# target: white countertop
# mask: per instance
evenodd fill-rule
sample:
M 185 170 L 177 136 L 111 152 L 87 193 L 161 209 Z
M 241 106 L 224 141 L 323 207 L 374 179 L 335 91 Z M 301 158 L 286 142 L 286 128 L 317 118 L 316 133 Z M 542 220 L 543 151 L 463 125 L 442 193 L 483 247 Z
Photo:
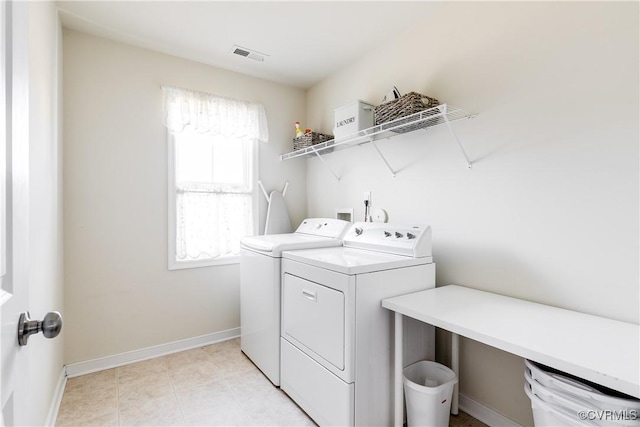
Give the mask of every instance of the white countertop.
M 640 399 L 640 325 L 613 320 L 454 285 L 437 288 L 383 300 L 383 307 L 463 336 L 574 375 Z

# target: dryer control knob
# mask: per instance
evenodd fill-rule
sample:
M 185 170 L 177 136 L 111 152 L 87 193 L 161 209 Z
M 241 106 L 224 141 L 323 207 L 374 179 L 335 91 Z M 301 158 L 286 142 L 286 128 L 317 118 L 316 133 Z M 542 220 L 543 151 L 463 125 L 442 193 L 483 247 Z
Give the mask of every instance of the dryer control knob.
M 396 238 L 400 238 L 404 236 L 400 233 L 398 232 L 395 232 L 395 234 Z
M 359 236 L 360 235 L 362 234 L 363 230 L 362 228 L 358 227 L 356 227 L 354 231 L 355 231 L 355 234 Z

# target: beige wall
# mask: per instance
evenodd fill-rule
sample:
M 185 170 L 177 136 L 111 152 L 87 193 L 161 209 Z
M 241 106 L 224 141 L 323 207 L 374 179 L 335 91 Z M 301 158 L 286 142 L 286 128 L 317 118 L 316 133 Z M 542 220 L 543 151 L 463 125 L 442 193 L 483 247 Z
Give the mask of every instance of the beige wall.
M 65 305 L 67 324 L 65 338 L 65 364 L 80 362 L 239 327 L 239 265 L 167 271 L 167 133 L 162 124 L 162 85 L 171 85 L 264 104 L 269 122 L 270 142 L 260 145 L 260 177 L 267 189 L 281 189 L 286 179 L 290 182 L 286 200 L 293 224 L 297 224 L 305 215 L 306 202 L 304 163 L 280 163 L 279 154 L 289 149 L 294 121 L 305 115 L 304 91 L 72 31 L 64 30 L 64 77 Z M 260 195 L 262 224 L 266 204 Z
M 372 191 L 372 206 L 386 208 L 392 222 L 415 222 L 432 224 L 438 285 L 453 283 L 634 323 L 639 323 L 639 115 L 638 100 L 639 86 L 638 3 L 513 2 L 434 3 L 418 27 L 409 29 L 309 90 L 307 105 L 309 127 L 332 130 L 333 109 L 359 98 L 377 104 L 394 84 L 403 92 L 417 91 L 477 114 L 476 118 L 453 125 L 475 166 L 469 171 L 445 126 L 381 141 L 378 146 L 398 173 L 394 179 L 370 145 L 327 154 L 326 161 L 343 177 L 339 183 L 317 159 L 307 160 L 308 215 L 332 215 L 335 207 L 354 207 L 357 220 L 363 216 L 363 191 Z M 523 390 L 523 360 L 470 341 L 463 341 L 460 386 L 463 394 L 522 424 L 532 425 L 530 404 Z M 606 345 L 606 338 L 594 334 L 594 345 Z M 440 348 L 440 359 L 447 361 L 447 352 Z M 441 334 L 440 345 L 447 342 Z
M 362 192 L 372 190 L 374 206 L 387 208 L 392 222 L 424 222 L 433 225 L 438 284 L 455 283 L 631 322 L 639 323 L 638 256 L 638 5 L 634 3 L 435 3 L 419 27 L 410 29 L 309 90 L 306 99 L 303 91 L 71 31 L 64 31 L 64 91 L 65 363 L 69 364 L 239 327 L 238 266 L 226 266 L 167 272 L 166 264 L 166 133 L 160 124 L 162 83 L 265 104 L 272 140 L 260 148 L 260 176 L 268 189 L 281 188 L 285 180 L 291 181 L 287 201 L 294 224 L 306 216 L 333 216 L 336 207 L 354 207 L 358 219 L 362 217 Z M 327 155 L 326 161 L 343 176 L 338 183 L 317 159 L 280 162 L 277 155 L 290 149 L 291 123 L 306 116 L 305 127 L 331 132 L 333 109 L 358 98 L 377 104 L 394 84 L 403 92 L 419 91 L 479 115 L 454 127 L 475 165 L 469 172 L 445 128 L 433 128 L 379 143 L 398 175 L 392 178 L 370 145 Z M 471 341 L 462 341 L 461 389 L 464 394 L 524 425 L 532 425 L 529 403 L 523 391 L 522 360 Z M 594 336 L 594 346 L 607 340 Z M 448 353 L 440 348 L 440 358 L 445 361 Z
M 29 310 L 33 318 L 40 319 L 49 311 L 56 310 L 64 313 L 63 299 L 62 202 L 62 169 L 60 127 L 61 78 L 60 80 L 62 47 L 61 30 L 55 6 L 52 2 L 28 2 L 29 68 L 29 169 L 29 199 L 30 204 L 29 223 Z M 64 363 L 63 358 L 64 332 L 55 339 L 47 340 L 42 335 L 31 338 L 26 349 L 29 360 L 29 370 L 26 376 L 29 404 L 29 425 L 43 425 L 47 419 Z

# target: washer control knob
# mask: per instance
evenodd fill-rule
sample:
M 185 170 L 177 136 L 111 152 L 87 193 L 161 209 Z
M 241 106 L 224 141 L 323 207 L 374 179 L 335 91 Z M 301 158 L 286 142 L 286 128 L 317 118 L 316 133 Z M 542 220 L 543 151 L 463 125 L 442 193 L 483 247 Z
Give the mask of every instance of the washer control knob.
M 395 237 L 398 238 L 402 238 L 403 236 L 401 233 L 397 232 L 395 232 Z
M 363 233 L 363 229 L 359 227 L 356 227 L 354 231 L 355 231 L 355 234 L 359 236 L 360 235 Z
M 320 223 L 316 224 L 315 227 L 316 229 L 320 229 L 322 226 L 322 224 Z
M 410 239 L 414 239 L 416 236 L 415 235 L 411 233 L 407 233 L 407 238 Z
M 387 231 L 384 231 L 384 233 L 385 237 L 389 237 L 391 236 L 391 232 Z

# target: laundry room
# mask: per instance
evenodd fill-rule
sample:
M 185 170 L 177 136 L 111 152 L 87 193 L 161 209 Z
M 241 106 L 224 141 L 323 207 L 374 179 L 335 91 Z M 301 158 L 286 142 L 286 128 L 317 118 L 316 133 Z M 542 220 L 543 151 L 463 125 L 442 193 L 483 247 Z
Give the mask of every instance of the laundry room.
M 7 113 L 6 147 L 13 163 L 3 201 L 14 210 L 1 234 L 9 274 L 0 295 L 3 325 L 2 404 L 4 425 L 375 425 L 374 410 L 363 417 L 364 408 L 380 404 L 380 425 L 403 424 L 398 402 L 398 318 L 412 304 L 393 297 L 419 291 L 464 290 L 484 295 L 456 294 L 453 312 L 481 316 L 469 327 L 435 315 L 404 313 L 404 338 L 422 349 L 419 357 L 453 368 L 457 376 L 451 425 L 534 426 L 532 399 L 525 390 L 532 360 L 610 388 L 640 399 L 638 343 L 594 328 L 577 348 L 592 348 L 606 369 L 633 361 L 635 380 L 625 386 L 590 376 L 581 356 L 561 358 L 557 351 L 580 337 L 581 322 L 547 352 L 527 337 L 553 336 L 574 320 L 523 327 L 517 314 L 496 309 L 493 331 L 480 310 L 495 306 L 489 294 L 638 328 L 640 321 L 640 14 L 639 2 L 342 1 L 338 2 L 166 2 L 16 1 L 3 3 L 3 47 Z M 336 112 L 359 101 L 373 112 L 413 94 L 431 101 L 427 116 L 415 115 L 416 128 L 384 129 L 374 118 L 343 139 L 336 133 Z M 181 151 L 183 136 L 208 134 L 247 135 L 237 119 L 232 130 L 217 129 L 213 117 L 223 111 L 241 111 L 255 131 L 241 146 L 211 149 L 193 136 L 193 149 Z M 64 319 L 58 336 L 49 340 L 42 322 L 26 345 L 6 343 L 6 332 L 27 309 L 36 320 L 55 310 Z M 330 315 L 319 325 L 308 320 L 315 306 L 282 306 L 290 288 L 299 290 L 305 303 L 344 296 L 342 316 Z M 207 163 L 242 182 L 238 185 L 198 183 L 196 166 Z M 375 389 L 381 380 L 360 369 L 364 363 L 385 377 L 382 394 L 363 395 L 358 389 Z M 270 280 L 276 293 L 240 286 L 249 273 L 255 283 Z M 234 202 L 205 215 L 196 209 L 226 197 Z M 247 335 L 273 321 L 267 350 L 264 335 Z M 369 280 L 377 292 L 364 299 L 357 286 Z M 304 238 L 273 240 L 267 236 L 294 233 L 299 227 Z M 336 402 L 315 396 L 313 384 L 323 387 Z M 637 349 L 624 359 L 619 353 L 623 341 Z M 80 382 L 89 377 L 109 386 L 104 390 Z M 300 146 L 304 134 L 325 139 Z M 19 382 L 16 372 L 28 366 L 31 375 Z M 242 257 L 256 263 L 243 272 Z M 109 408 L 96 409 L 95 401 L 108 402 Z M 252 236 L 254 243 L 241 246 L 241 239 Z M 501 334 L 515 330 L 506 345 Z M 266 395 L 248 395 L 250 386 Z

